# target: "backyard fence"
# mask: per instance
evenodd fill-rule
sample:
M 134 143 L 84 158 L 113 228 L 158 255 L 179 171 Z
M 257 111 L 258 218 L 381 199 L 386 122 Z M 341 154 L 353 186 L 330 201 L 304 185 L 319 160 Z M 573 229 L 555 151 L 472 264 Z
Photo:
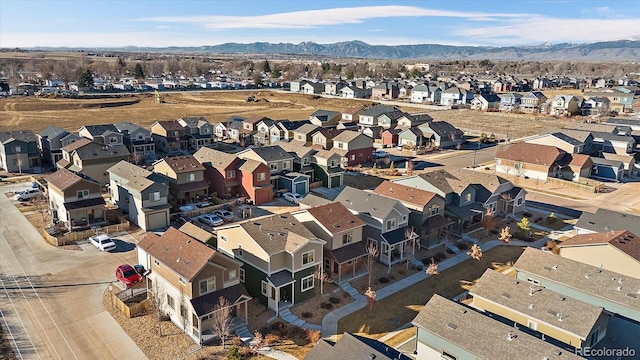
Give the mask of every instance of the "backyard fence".
M 59 235 L 50 235 L 44 228 L 42 231 L 43 236 L 47 242 L 55 246 L 64 246 L 84 239 L 97 234 L 105 234 L 117 233 L 130 230 L 130 225 L 129 221 L 120 222 L 122 223 L 81 231 L 74 231 Z

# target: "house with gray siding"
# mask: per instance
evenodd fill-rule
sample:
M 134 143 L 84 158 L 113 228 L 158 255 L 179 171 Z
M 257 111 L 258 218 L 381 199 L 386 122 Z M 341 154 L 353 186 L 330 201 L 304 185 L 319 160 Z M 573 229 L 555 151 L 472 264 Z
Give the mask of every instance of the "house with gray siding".
M 9 172 L 15 172 L 20 173 L 25 172 L 29 172 L 41 166 L 41 157 L 38 145 L 38 140 L 34 133 L 30 130 L 19 130 L 15 131 L 0 131 L 0 168 Z

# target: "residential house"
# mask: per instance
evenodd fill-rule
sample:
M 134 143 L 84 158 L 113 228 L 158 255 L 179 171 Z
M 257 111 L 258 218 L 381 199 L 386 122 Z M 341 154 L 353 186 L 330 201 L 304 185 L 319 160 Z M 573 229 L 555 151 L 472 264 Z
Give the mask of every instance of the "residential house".
M 606 120 L 606 125 L 620 126 L 624 126 L 629 127 L 633 130 L 640 130 L 640 120 L 635 119 L 623 118 L 615 117 L 611 117 Z
M 215 312 L 220 310 L 218 306 L 220 297 L 229 303 L 234 326 L 238 326 L 248 324 L 248 303 L 251 299 L 242 283 L 243 279 L 240 262 L 171 227 L 161 235 L 150 233 L 145 234 L 138 244 L 138 262 L 149 270 L 147 285 L 149 291 L 163 297 L 161 312 L 167 314 L 173 322 L 198 344 L 208 343 L 216 337 L 212 330 Z
M 151 135 L 151 131 L 129 122 L 122 121 L 115 124 L 116 129 L 123 134 L 123 143 L 132 155 L 134 162 L 137 158 L 141 161 L 146 160 L 150 160 L 152 161 L 156 159 L 155 143 Z
M 430 115 L 426 113 L 416 114 L 409 114 L 405 113 L 404 115 L 397 120 L 397 124 L 396 128 L 405 129 L 418 126 L 423 124 L 427 122 L 433 121 L 433 119 Z
M 360 128 L 363 129 L 366 127 L 379 126 L 379 119 L 381 115 L 400 110 L 394 106 L 382 105 L 374 105 L 367 109 L 362 110 L 358 117 L 358 123 Z
M 301 92 L 305 94 L 321 94 L 325 92 L 325 85 L 324 83 L 316 82 L 307 82 L 307 83 L 301 86 Z
M 404 206 L 410 210 L 409 220 L 409 224 L 421 238 L 421 246 L 427 248 L 431 247 L 440 243 L 443 238 L 443 234 L 451 233 L 451 228 L 454 222 L 444 217 L 445 201 L 443 197 L 433 192 L 392 182 L 385 180 L 373 190 L 374 193 L 386 197 L 399 200 Z
M 288 172 L 293 171 L 293 164 L 295 156 L 289 153 L 279 146 L 275 145 L 262 147 L 246 149 L 238 153 L 237 156 L 242 159 L 249 159 L 258 161 L 268 166 L 270 170 L 270 181 L 273 187 L 274 191 L 279 191 L 282 187 L 279 181 L 280 176 Z
M 342 166 L 353 166 L 367 162 L 372 162 L 372 154 L 374 150 L 373 145 L 373 139 L 363 134 L 353 131 L 344 131 L 333 138 L 333 149 L 343 157 Z
M 310 208 L 291 214 L 312 232 L 316 237 L 325 241 L 323 254 L 324 264 L 323 262 L 324 271 L 330 278 L 339 284 L 348 279 L 352 279 L 359 275 L 366 274 L 365 259 L 368 255 L 366 244 L 363 240 L 363 230 L 365 223 L 357 216 L 352 213 L 342 204 L 338 202 L 328 204 Z
M 304 86 L 307 82 L 308 84 L 308 80 L 302 79 L 295 79 L 297 80 L 292 80 L 290 83 L 290 91 L 293 92 L 301 92 L 302 90 L 302 86 Z
M 518 110 L 521 102 L 522 95 L 518 93 L 506 93 L 500 94 L 500 98 L 499 111 L 505 111 L 509 112 Z
M 101 124 L 99 125 L 86 125 L 81 127 L 78 132 L 78 135 L 89 139 L 95 142 L 108 145 L 123 145 L 123 134 L 119 132 L 119 131 L 114 124 Z
M 123 213 L 128 214 L 129 221 L 137 225 L 144 231 L 163 229 L 169 226 L 170 220 L 170 205 L 168 201 L 169 189 L 168 182 L 159 175 L 130 163 L 126 161 L 121 161 L 107 170 L 110 180 L 109 189 L 111 200 Z
M 410 212 L 399 200 L 394 199 L 346 186 L 336 198 L 334 202 L 340 202 L 353 213 L 366 223 L 363 233 L 367 245 L 372 244 L 378 249 L 378 260 L 389 267 L 394 264 L 410 260 L 415 254 L 416 243 L 418 235 L 407 226 Z
M 264 204 L 272 201 L 274 194 L 274 188 L 271 182 L 269 174 L 270 172 L 268 165 L 256 160 L 244 159 L 238 163 L 238 170 L 240 171 L 241 179 L 239 192 L 240 196 L 245 196 L 249 199 L 247 201 L 253 204 L 258 205 Z
M 61 169 L 46 177 L 47 185 L 47 191 L 52 221 L 57 224 L 60 224 L 69 231 L 74 230 L 87 229 L 93 226 L 99 226 L 106 223 L 105 212 L 105 202 L 102 196 L 101 188 L 101 184 L 89 178 L 65 169 Z
M 607 98 L 609 101 L 607 110 L 611 111 L 615 111 L 619 113 L 627 113 L 631 111 L 634 100 L 634 93 L 626 93 L 617 89 L 597 89 L 601 91 L 585 91 L 584 96 L 589 99 L 594 97 L 601 98 Z
M 203 201 L 209 195 L 209 185 L 204 176 L 205 168 L 193 155 L 184 155 L 178 156 L 166 157 L 153 163 L 153 172 L 164 175 L 168 180 L 169 184 L 170 198 L 170 202 L 175 205 L 181 205 Z
M 442 91 L 439 87 L 426 84 L 419 84 L 414 86 L 411 92 L 410 102 L 415 103 L 434 103 L 436 104 L 440 103 L 441 95 Z
M 349 358 L 358 359 L 395 360 L 411 360 L 408 356 L 382 342 L 365 337 L 345 332 L 337 342 L 321 339 L 318 342 L 305 357 L 305 360 L 333 360 L 342 358 L 345 354 L 349 354 Z
M 185 129 L 177 120 L 166 120 L 164 121 L 156 121 L 150 127 L 153 139 L 157 150 L 169 154 L 177 154 L 186 152 L 189 147 L 190 139 L 186 136 Z
M 463 359 L 481 359 L 485 360 L 502 359 L 564 359 L 577 360 L 582 358 L 571 351 L 557 346 L 530 334 L 513 326 L 502 322 L 466 306 L 462 303 L 435 294 L 413 320 L 412 324 L 417 328 L 416 347 L 414 357 L 419 360 L 444 359 L 450 360 Z
M 38 140 L 38 144 L 42 157 L 42 163 L 54 166 L 62 157 L 62 147 L 82 137 L 71 133 L 65 129 L 60 128 L 56 126 L 50 126 L 37 134 Z
M 249 145 L 246 142 L 246 132 L 243 131 L 244 119 L 238 119 L 230 122 L 227 128 L 227 132 L 228 138 L 236 142 L 242 142 L 246 143 L 243 145 Z
M 359 118 L 359 114 L 361 113 L 362 109 L 362 107 L 352 107 L 346 109 L 342 111 L 342 115 L 341 122 L 357 122 Z
M 593 116 L 602 115 L 609 111 L 610 107 L 610 102 L 608 98 L 604 97 L 591 97 L 582 103 L 581 112 L 582 116 Z
M 109 184 L 109 175 L 107 170 L 114 165 L 123 160 L 128 161 L 130 157 L 130 153 L 124 145 L 108 145 L 94 142 L 88 139 L 84 138 L 71 143 L 62 148 L 62 159 L 57 162 L 58 169 L 67 169 L 76 173 L 81 173 L 85 176 L 89 177 L 103 185 Z
M 241 175 L 238 167 L 241 160 L 234 154 L 227 153 L 217 150 L 204 147 L 196 151 L 193 156 L 199 163 L 203 165 L 205 169 L 204 176 L 205 181 L 209 184 L 208 193 L 224 199 L 229 199 L 239 195 L 240 191 Z
M 385 129 L 391 129 L 396 127 L 399 119 L 406 117 L 408 114 L 400 110 L 390 112 L 386 112 L 380 115 L 378 119 L 378 125 Z
M 549 146 L 530 143 L 517 143 L 500 146 L 495 153 L 496 164 L 495 171 L 498 173 L 511 174 L 520 177 L 526 176 L 533 179 L 537 179 L 541 181 L 546 181 L 548 177 L 563 177 L 562 169 L 570 163 L 572 158 L 570 154 L 554 146 Z M 573 176 L 565 180 L 573 181 Z
M 561 169 L 563 179 L 570 179 L 574 182 L 578 182 L 587 179 L 591 178 L 591 171 L 593 166 L 593 162 L 592 158 L 588 155 L 582 154 L 571 154 L 571 160 L 567 166 Z
M 381 147 L 382 141 L 382 132 L 386 129 L 380 126 L 371 126 L 373 127 L 368 127 L 364 128 L 361 132 L 361 134 L 365 135 L 373 140 L 374 147 Z
M 321 128 L 313 124 L 309 123 L 301 126 L 293 131 L 293 140 L 305 142 L 305 144 L 310 145 L 312 144 L 312 135 Z
M 399 98 L 399 88 L 397 82 L 381 82 L 372 88 L 371 98 L 375 100 L 393 100 Z
M 473 98 L 473 93 L 464 89 L 457 87 L 452 87 L 445 90 L 441 93 L 440 105 L 448 106 L 452 106 L 457 105 L 466 104 L 470 103 Z
M 537 91 L 532 91 L 525 95 L 520 100 L 519 110 L 524 113 L 538 113 L 542 104 L 547 101 L 547 97 L 541 92 Z
M 225 121 L 221 121 L 213 125 L 213 132 L 214 140 L 221 141 L 221 140 L 225 140 L 229 138 L 229 128 L 231 124 L 233 121 L 237 121 L 242 122 L 242 119 L 238 118 L 233 118 Z
M 16 172 L 20 173 L 28 171 L 29 172 L 36 170 L 41 166 L 41 157 L 38 145 L 38 140 L 34 133 L 30 130 L 18 130 L 16 131 L 0 131 L 0 169 L 10 172 Z
M 342 118 L 342 113 L 336 111 L 322 110 L 317 110 L 309 116 L 309 121 L 314 125 L 322 127 L 328 127 L 337 125 Z
M 612 124 L 596 123 L 583 122 L 581 123 L 573 123 L 567 126 L 566 129 L 588 132 L 608 133 L 613 135 L 630 136 L 632 131 L 632 127 L 625 125 L 616 125 Z
M 497 94 L 482 93 L 484 94 L 479 94 L 474 97 L 470 102 L 471 109 L 476 110 L 488 110 L 499 109 L 501 104 L 501 99 Z
M 404 147 L 413 149 L 416 147 L 421 147 L 430 143 L 430 139 L 424 136 L 423 132 L 419 128 L 413 127 L 415 128 L 407 128 L 399 132 L 397 136 L 398 140 L 397 144 Z
M 381 139 L 382 147 L 394 147 L 399 144 L 399 133 L 403 131 L 402 129 L 398 128 L 394 129 L 388 129 L 384 130 L 381 134 Z
M 343 156 L 335 148 L 330 150 L 321 150 L 312 155 L 311 166 L 314 170 L 314 181 L 318 180 L 322 182 L 322 187 L 333 188 L 340 187 L 343 185 L 344 169 L 340 166 L 343 162 Z
M 314 296 L 314 288 L 321 285 L 316 283 L 314 274 L 318 271 L 322 272 L 324 240 L 319 239 L 290 213 L 252 219 L 248 221 L 222 226 L 216 229 L 218 250 L 243 263 L 240 275 L 249 293 L 278 314 L 283 307 L 298 304 Z
M 213 143 L 213 139 L 214 135 L 213 126 L 210 122 L 203 117 L 186 117 L 178 119 L 178 123 L 185 129 L 185 135 L 189 141 L 189 150 L 196 150 L 202 147 L 211 146 Z
M 577 234 L 586 234 L 604 232 L 610 231 L 627 230 L 635 234 L 640 233 L 640 216 L 634 215 L 630 213 L 625 213 L 613 211 L 601 208 L 598 208 L 595 213 L 582 212 L 578 220 L 574 226 Z
M 325 91 L 324 91 L 326 94 L 335 96 L 338 95 L 340 90 L 348 85 L 346 82 L 342 81 L 337 82 L 333 81 L 331 82 L 326 82 L 325 85 Z
M 349 85 L 339 90 L 339 96 L 343 98 L 356 99 L 361 98 L 359 99 L 370 98 L 372 94 L 372 90 L 369 88 L 362 88 L 357 86 Z
M 267 146 L 272 144 L 272 142 L 280 140 L 280 129 L 275 126 L 275 121 L 267 118 L 264 118 L 258 122 L 255 127 L 257 131 L 254 131 L 252 136 L 253 140 L 253 144 L 260 146 Z
M 289 141 L 294 139 L 294 131 L 304 125 L 311 123 L 307 120 L 298 120 L 296 121 L 282 120 L 276 122 L 276 126 L 280 129 L 280 139 L 282 140 Z
M 331 149 L 333 145 L 333 138 L 345 130 L 342 130 L 335 128 L 330 129 L 326 128 L 320 128 L 312 134 L 311 139 L 312 137 L 312 146 L 317 149 Z
M 586 145 L 585 142 L 580 139 L 576 138 L 578 136 L 585 137 L 590 137 L 589 142 L 592 142 L 592 138 L 591 134 L 586 132 L 561 130 L 559 131 L 549 133 L 535 136 L 525 139 L 526 143 L 550 146 L 558 148 L 569 154 L 575 154 L 584 153 Z M 575 137 L 571 136 L 575 134 L 578 135 Z
M 313 158 L 313 154 L 318 151 L 310 147 L 306 146 L 304 142 L 294 140 L 289 142 L 283 141 L 279 141 L 273 144 L 279 146 L 290 154 L 294 156 L 293 165 L 293 171 L 307 175 L 314 181 L 318 180 L 314 173 L 315 172 L 311 164 Z
M 540 334 L 545 337 L 549 337 L 577 349 L 596 346 L 605 336 L 610 315 L 605 312 L 602 307 L 592 305 L 546 288 L 524 281 L 514 281 L 513 277 L 488 268 L 469 292 L 473 299 L 471 305 L 479 310 L 493 314 Z
M 640 280 L 636 277 L 630 277 L 595 266 L 589 265 L 545 251 L 527 247 L 513 266 L 517 280 L 529 282 L 536 286 L 542 287 L 602 308 L 609 313 L 618 315 L 610 319 L 609 328 L 612 329 L 612 322 L 620 323 L 618 317 L 630 319 L 637 323 L 640 319 L 640 305 L 637 292 L 640 287 Z
M 627 230 L 608 231 L 575 235 L 569 239 L 563 241 L 557 245 L 560 251 L 560 256 L 621 274 L 627 276 L 640 279 L 640 237 L 637 235 Z
M 613 181 L 617 182 L 621 181 L 625 173 L 624 165 L 621 161 L 617 160 L 611 160 L 604 158 L 591 157 L 592 162 L 591 177 L 596 179 L 600 179 L 608 181 Z
M 422 133 L 426 143 L 430 143 L 439 148 L 449 148 L 456 147 L 464 142 L 464 133 L 449 123 L 444 121 L 431 121 L 418 126 L 418 128 Z
M 623 165 L 623 176 L 633 176 L 637 174 L 640 170 L 636 164 L 635 153 L 626 155 L 615 154 L 603 152 L 602 155 L 606 160 L 616 161 L 620 161 Z
M 630 136 L 613 135 L 608 133 L 590 132 L 593 137 L 592 144 L 592 149 L 594 152 L 613 153 L 621 155 L 626 155 L 632 153 L 636 147 L 636 143 L 634 137 Z
M 551 101 L 550 107 L 549 114 L 555 116 L 566 116 L 579 115 L 581 112 L 581 108 L 583 99 L 572 95 L 556 95 Z

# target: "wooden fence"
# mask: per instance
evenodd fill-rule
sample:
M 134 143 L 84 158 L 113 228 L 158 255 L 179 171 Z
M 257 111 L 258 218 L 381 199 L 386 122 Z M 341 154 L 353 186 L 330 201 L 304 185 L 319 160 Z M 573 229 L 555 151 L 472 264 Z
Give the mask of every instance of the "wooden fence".
M 106 233 L 107 234 L 129 231 L 130 227 L 129 221 L 123 221 L 121 223 L 88 230 L 70 232 L 55 236 L 49 234 L 46 230 L 42 229 L 42 234 L 46 241 L 55 246 L 64 246 L 84 239 L 94 235 Z
M 582 191 L 593 193 L 599 192 L 600 187 L 601 189 L 601 184 L 591 181 L 593 180 L 588 180 L 584 183 L 575 182 L 556 178 L 548 177 L 547 179 L 547 183 L 575 189 Z M 586 180 L 580 180 L 585 181 Z
M 128 318 L 132 318 L 143 314 L 150 308 L 151 304 L 150 300 L 148 298 L 136 303 L 128 304 L 124 301 L 128 298 L 125 293 L 129 292 L 131 290 L 124 290 L 117 293 L 111 293 L 111 299 L 112 305 L 116 308 Z

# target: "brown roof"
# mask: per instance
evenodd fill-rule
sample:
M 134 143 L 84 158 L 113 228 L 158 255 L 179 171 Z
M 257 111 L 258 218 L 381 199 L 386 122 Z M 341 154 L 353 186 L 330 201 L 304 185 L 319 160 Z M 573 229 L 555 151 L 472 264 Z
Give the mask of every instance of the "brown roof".
M 184 223 L 179 229 L 179 231 L 183 232 L 191 237 L 204 243 L 207 243 L 213 236 L 213 234 L 201 228 L 196 225 L 189 222 Z
M 216 253 L 216 251 L 208 246 L 173 227 L 169 227 L 169 229 L 161 236 L 146 234 L 138 244 L 139 247 L 175 272 L 186 280 L 191 281 L 201 270 Z
M 569 165 L 577 166 L 582 168 L 590 159 L 590 155 L 580 154 L 572 154 L 572 159 Z
M 73 172 L 66 169 L 58 169 L 54 174 L 49 175 L 45 178 L 48 184 L 50 184 L 63 191 L 81 181 L 91 182 L 93 183 L 94 181 L 84 178 L 78 175 Z M 96 185 L 100 185 L 97 182 Z
M 360 218 L 349 211 L 342 203 L 335 202 L 324 205 L 307 209 L 307 210 L 316 220 L 319 223 L 327 229 L 332 235 L 366 225 Z
M 252 124 L 256 124 L 261 121 L 264 120 L 272 120 L 269 118 L 264 116 L 256 115 L 255 116 L 251 116 L 244 119 L 243 122 Z
M 551 166 L 565 154 L 565 151 L 552 146 L 549 146 L 522 142 L 513 144 L 503 145 L 496 150 L 495 158 L 511 160 L 526 163 L 547 166 Z
M 179 120 L 165 120 L 161 121 L 157 121 L 156 123 L 160 125 L 163 128 L 168 131 L 182 130 L 183 126 L 177 121 Z
M 569 247 L 573 246 L 610 244 L 626 254 L 632 257 L 638 261 L 640 261 L 640 236 L 636 235 L 628 230 L 621 230 L 617 231 L 610 231 L 577 235 L 565 241 L 558 245 L 560 247 Z
M 423 206 L 433 199 L 436 194 L 432 192 L 391 182 L 386 180 L 373 190 L 374 193 L 387 197 L 393 198 L 408 203 Z
M 203 164 L 209 162 L 212 167 L 220 170 L 224 170 L 236 160 L 237 156 L 234 154 L 229 154 L 218 150 L 212 149 L 205 147 L 200 147 L 193 155 L 199 162 Z
M 160 161 L 166 162 L 169 167 L 177 173 L 175 174 L 197 171 L 204 171 L 205 169 L 203 165 L 198 162 L 194 156 L 190 155 L 182 155 L 180 156 L 166 157 Z
M 61 148 L 62 150 L 67 152 L 71 152 L 90 143 L 92 143 L 92 140 L 86 138 L 82 138 L 65 146 Z
M 351 107 L 342 111 L 343 114 L 354 114 L 362 110 L 362 107 Z

